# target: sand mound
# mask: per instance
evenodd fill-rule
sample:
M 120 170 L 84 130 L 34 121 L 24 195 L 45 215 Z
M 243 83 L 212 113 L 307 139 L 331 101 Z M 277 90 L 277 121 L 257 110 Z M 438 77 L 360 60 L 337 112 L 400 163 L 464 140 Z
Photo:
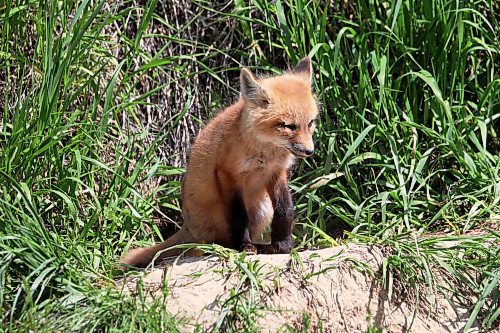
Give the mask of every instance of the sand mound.
M 256 327 L 258 332 L 286 332 L 289 328 L 328 332 L 361 332 L 371 328 L 384 328 L 386 332 L 401 332 L 409 329 L 413 332 L 460 332 L 466 321 L 467 317 L 457 315 L 456 310 L 443 298 L 417 309 L 413 302 L 403 299 L 390 302 L 385 289 L 381 287 L 380 269 L 384 258 L 382 252 L 376 248 L 357 245 L 349 245 L 315 251 L 301 252 L 294 256 L 286 255 L 247 255 L 237 254 L 229 258 L 209 257 L 180 259 L 174 264 L 169 260 L 161 266 L 148 271 L 142 279 L 150 297 L 161 297 L 168 286 L 168 296 L 165 304 L 169 311 L 183 321 L 182 331 L 191 332 L 196 328 L 204 331 L 219 328 L 223 331 L 231 326 L 244 330 Z M 139 277 L 129 277 L 126 281 L 126 290 L 133 294 Z

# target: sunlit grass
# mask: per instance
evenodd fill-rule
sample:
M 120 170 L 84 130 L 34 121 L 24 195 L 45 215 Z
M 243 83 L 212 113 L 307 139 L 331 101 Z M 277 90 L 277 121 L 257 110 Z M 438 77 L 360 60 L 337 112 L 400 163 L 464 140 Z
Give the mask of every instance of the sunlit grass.
M 0 86 L 0 285 L 1 323 L 6 330 L 130 330 L 175 330 L 175 322 L 156 300 L 150 305 L 135 299 L 124 301 L 113 283 L 115 263 L 125 249 L 160 238 L 156 217 L 171 223 L 179 209 L 180 167 L 162 161 L 163 141 L 175 146 L 171 133 L 181 130 L 188 139 L 203 121 L 194 110 L 210 118 L 218 108 L 237 98 L 236 77 L 242 64 L 264 73 L 277 72 L 306 55 L 312 56 L 315 73 L 314 87 L 323 112 L 316 137 L 317 155 L 300 163 L 294 171 L 291 185 L 296 203 L 296 244 L 306 247 L 337 245 L 339 229 L 346 229 L 348 241 L 382 245 L 390 251 L 381 277 L 391 296 L 399 292 L 393 288 L 401 283 L 419 293 L 451 292 L 470 309 L 468 326 L 478 319 L 486 330 L 498 321 L 499 277 L 498 218 L 500 211 L 500 175 L 499 140 L 500 96 L 498 3 L 491 1 L 447 2 L 442 1 L 346 3 L 328 7 L 322 1 L 235 1 L 214 9 L 208 2 L 197 0 L 191 5 L 198 13 L 169 36 L 147 28 L 152 26 L 172 29 L 172 19 L 158 14 L 159 1 L 117 3 L 60 1 L 6 1 L 0 5 Z M 212 24 L 231 28 L 232 50 L 218 45 L 221 36 L 183 37 L 182 33 L 210 15 Z M 172 100 L 184 100 L 176 110 L 164 110 L 154 97 L 167 91 Z M 162 124 L 148 124 L 145 119 L 166 112 Z M 143 46 L 151 40 L 163 45 L 156 54 Z M 193 83 L 201 77 L 211 79 L 211 90 Z M 431 271 L 440 271 L 448 277 L 445 283 L 438 283 Z

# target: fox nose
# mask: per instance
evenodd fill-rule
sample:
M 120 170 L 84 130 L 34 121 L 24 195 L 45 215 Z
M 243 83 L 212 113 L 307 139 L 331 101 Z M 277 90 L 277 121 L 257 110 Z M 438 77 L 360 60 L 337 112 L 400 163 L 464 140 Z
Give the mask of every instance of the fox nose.
M 293 149 L 293 153 L 299 156 L 305 157 L 308 156 L 312 155 L 314 152 L 314 148 L 306 148 L 303 146 L 296 143 L 294 143 L 291 148 Z

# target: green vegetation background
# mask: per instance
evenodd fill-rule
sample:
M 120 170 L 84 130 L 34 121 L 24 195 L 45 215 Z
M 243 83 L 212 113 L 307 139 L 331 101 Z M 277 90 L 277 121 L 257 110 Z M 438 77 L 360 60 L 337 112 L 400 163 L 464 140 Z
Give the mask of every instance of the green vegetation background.
M 126 248 L 148 244 L 173 230 L 179 219 L 180 177 L 191 138 L 217 109 L 237 99 L 239 68 L 245 65 L 261 73 L 277 73 L 309 54 L 313 59 L 315 74 L 314 87 L 323 111 L 316 136 L 317 154 L 297 165 L 291 183 L 296 203 L 295 245 L 299 248 L 330 246 L 340 239 L 383 246 L 388 256 L 378 276 L 392 298 L 403 290 L 413 290 L 417 300 L 445 290 L 470 309 L 468 327 L 477 319 L 486 331 L 499 323 L 499 279 L 500 145 L 499 3 L 495 0 L 475 1 L 378 1 L 341 2 L 293 0 L 173 1 L 58 1 L 8 0 L 0 2 L 0 310 L 2 331 L 174 331 L 177 324 L 158 299 L 147 305 L 143 295 L 125 299 L 113 281 L 115 264 Z M 446 285 L 434 283 L 437 273 L 446 275 Z

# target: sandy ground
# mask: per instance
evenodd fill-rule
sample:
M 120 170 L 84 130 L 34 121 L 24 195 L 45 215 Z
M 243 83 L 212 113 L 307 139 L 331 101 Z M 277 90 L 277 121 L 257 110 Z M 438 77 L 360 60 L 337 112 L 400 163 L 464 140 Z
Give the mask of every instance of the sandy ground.
M 383 328 L 385 332 L 446 332 L 460 332 L 467 319 L 464 312 L 451 306 L 443 297 L 416 309 L 412 302 L 401 295 L 391 302 L 387 301 L 387 291 L 380 286 L 381 279 L 380 274 L 384 256 L 380 250 L 360 245 L 351 245 L 312 251 L 299 252 L 297 256 L 283 255 L 249 255 L 245 257 L 239 255 L 226 259 L 216 257 L 190 258 L 180 259 L 175 263 L 168 261 L 153 269 L 148 270 L 142 278 L 149 297 L 162 297 L 168 289 L 165 304 L 169 311 L 185 321 L 181 328 L 184 332 L 191 332 L 197 328 L 207 332 L 216 327 L 226 328 L 225 323 L 237 321 L 243 330 L 245 323 L 256 324 L 259 332 L 288 332 L 290 328 L 302 330 L 306 326 L 308 332 L 363 332 L 370 328 Z M 126 292 L 134 293 L 139 277 L 135 276 L 125 279 Z

